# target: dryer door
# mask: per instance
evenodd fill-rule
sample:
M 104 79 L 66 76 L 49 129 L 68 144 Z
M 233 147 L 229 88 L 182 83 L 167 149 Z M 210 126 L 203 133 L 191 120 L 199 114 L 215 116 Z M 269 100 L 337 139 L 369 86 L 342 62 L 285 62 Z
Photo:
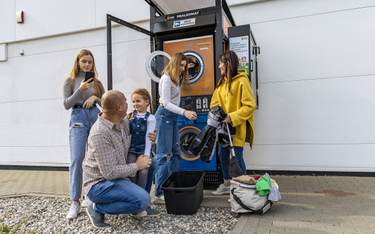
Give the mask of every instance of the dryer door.
M 200 133 L 200 130 L 197 128 L 193 126 L 187 126 L 179 130 L 180 139 L 181 141 L 181 157 L 184 159 L 188 161 L 191 161 L 196 160 L 200 158 L 200 156 L 196 156 L 188 152 L 189 147 L 194 138 Z
M 161 73 L 169 62 L 171 58 L 171 56 L 165 52 L 163 51 L 154 51 L 147 57 L 146 62 L 146 70 L 148 74 L 153 81 L 157 83 L 159 83 L 161 77 Z

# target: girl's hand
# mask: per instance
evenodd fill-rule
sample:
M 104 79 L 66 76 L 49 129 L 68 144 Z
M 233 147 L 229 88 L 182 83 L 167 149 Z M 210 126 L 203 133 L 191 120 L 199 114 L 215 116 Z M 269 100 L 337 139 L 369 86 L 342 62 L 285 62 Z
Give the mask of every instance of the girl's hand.
M 93 104 L 97 99 L 98 98 L 94 95 L 91 96 L 91 97 L 87 99 L 83 105 L 83 108 L 87 109 L 91 108 Z
M 231 123 L 232 122 L 229 114 L 227 116 L 222 122 L 227 123 Z
M 196 120 L 197 116 L 196 112 L 194 111 L 189 111 L 185 110 L 183 114 L 183 115 L 189 119 L 190 120 Z
M 94 82 L 88 83 L 94 78 L 90 78 L 90 79 L 86 81 L 82 80 L 80 84 L 79 90 L 83 92 L 93 87 L 94 86 Z

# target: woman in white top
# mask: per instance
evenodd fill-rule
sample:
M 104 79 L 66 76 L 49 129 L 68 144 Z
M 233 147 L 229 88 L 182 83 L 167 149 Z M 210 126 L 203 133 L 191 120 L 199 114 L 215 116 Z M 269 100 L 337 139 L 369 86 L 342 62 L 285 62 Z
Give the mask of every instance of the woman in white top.
M 164 180 L 174 172 L 180 170 L 181 154 L 179 132 L 177 121 L 177 115 L 183 115 L 190 120 L 195 120 L 197 115 L 196 112 L 185 110 L 179 107 L 180 103 L 180 97 L 181 89 L 185 88 L 189 83 L 187 67 L 188 59 L 183 53 L 177 53 L 172 56 L 170 61 L 163 71 L 161 79 L 159 83 L 160 105 L 155 115 L 156 120 L 157 136 L 156 143 L 157 145 L 156 156 L 158 163 L 158 170 L 155 176 L 155 197 L 162 199 L 164 199 L 163 191 L 161 189 L 161 185 Z

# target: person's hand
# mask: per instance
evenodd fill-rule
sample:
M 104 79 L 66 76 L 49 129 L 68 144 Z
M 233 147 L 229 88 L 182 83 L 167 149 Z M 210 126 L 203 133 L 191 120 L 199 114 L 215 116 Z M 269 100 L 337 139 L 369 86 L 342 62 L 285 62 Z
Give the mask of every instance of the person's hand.
M 137 164 L 138 170 L 138 171 L 146 169 L 150 167 L 151 163 L 151 159 L 150 157 L 145 155 L 142 155 L 138 157 L 135 163 Z
M 157 129 L 155 129 L 154 132 L 150 132 L 149 131 L 148 136 L 152 143 L 155 143 L 156 139 L 156 135 Z
M 232 122 L 229 114 L 227 114 L 227 117 L 221 122 L 227 123 L 231 123 Z
M 90 78 L 90 79 L 86 81 L 84 80 L 81 81 L 80 85 L 79 90 L 83 92 L 93 87 L 94 86 L 94 82 L 88 83 L 94 78 Z
M 188 69 L 195 67 L 195 63 L 189 63 L 188 65 Z
M 94 95 L 91 96 L 91 97 L 87 99 L 83 105 L 83 108 L 87 109 L 91 108 L 93 104 L 97 99 L 98 98 Z
M 189 119 L 190 120 L 196 120 L 197 116 L 196 112 L 194 111 L 189 111 L 185 110 L 183 114 L 183 115 Z

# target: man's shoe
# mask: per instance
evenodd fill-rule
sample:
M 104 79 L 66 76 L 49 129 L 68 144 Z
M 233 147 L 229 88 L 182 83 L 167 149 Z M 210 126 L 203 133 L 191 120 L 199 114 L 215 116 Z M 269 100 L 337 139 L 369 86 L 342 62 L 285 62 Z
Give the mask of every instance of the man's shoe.
M 154 209 L 151 209 L 149 206 L 146 210 L 136 214 L 131 214 L 132 216 L 137 218 L 148 217 L 155 217 L 160 215 L 160 212 Z
M 161 200 L 165 201 L 164 195 L 160 195 L 162 196 L 155 196 L 155 198 Z
M 102 229 L 110 226 L 110 225 L 104 222 L 104 214 L 103 214 L 99 212 L 94 210 L 93 205 L 94 207 L 94 203 L 93 203 L 87 207 L 86 212 L 87 213 L 89 218 L 91 222 L 94 227 L 94 228 L 98 229 Z
M 227 187 L 223 185 L 225 184 L 220 184 L 218 188 L 214 191 L 212 193 L 213 195 L 217 195 L 230 194 L 230 187 Z
M 93 203 L 92 202 L 87 196 L 85 196 L 81 204 L 81 207 L 86 208 Z
M 67 219 L 73 219 L 77 218 L 78 215 L 81 211 L 81 206 L 79 202 L 75 201 L 73 201 L 69 210 L 69 211 L 67 215 Z
M 155 217 L 160 215 L 160 212 L 154 209 L 151 209 L 149 206 L 146 210 L 147 214 L 147 217 Z

